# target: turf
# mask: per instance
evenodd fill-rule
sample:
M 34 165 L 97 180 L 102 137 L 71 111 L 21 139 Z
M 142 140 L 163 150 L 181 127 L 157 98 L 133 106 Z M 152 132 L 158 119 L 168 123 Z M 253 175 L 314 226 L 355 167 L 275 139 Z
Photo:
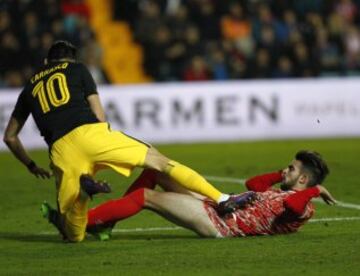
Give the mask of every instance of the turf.
M 287 274 L 326 275 L 360 275 L 360 220 L 346 220 L 308 223 L 299 232 L 291 235 L 217 240 L 199 238 L 188 230 L 173 228 L 174 226 L 152 213 L 145 211 L 134 217 L 118 224 L 112 240 L 107 242 L 100 242 L 90 237 L 81 244 L 66 244 L 61 241 L 52 227 L 40 216 L 39 206 L 44 199 L 54 204 L 54 185 L 51 181 L 39 180 L 33 177 L 8 153 L 0 154 L 0 215 L 0 275 L 101 275 L 182 275 L 283 275 Z M 276 170 L 288 164 L 297 150 L 310 148 L 321 152 L 328 162 L 332 172 L 325 184 L 338 200 L 349 203 L 360 204 L 359 173 L 360 139 L 333 139 L 331 140 L 305 140 L 185 145 L 170 145 L 157 147 L 166 155 L 190 166 L 205 175 L 238 178 L 242 179 L 256 174 Z M 360 217 L 360 210 L 356 208 L 332 207 L 316 202 L 317 211 L 314 219 Z M 133 178 L 126 179 L 111 172 L 101 172 L 100 177 L 109 180 L 115 192 L 111 195 L 96 198 L 91 204 L 94 205 L 109 198 L 119 196 Z M 243 191 L 244 187 L 239 184 L 214 182 L 215 186 L 226 192 Z M 40 165 L 47 166 L 47 151 L 35 151 L 30 153 Z M 123 230 L 138 228 L 144 229 L 169 227 L 169 230 L 119 232 Z

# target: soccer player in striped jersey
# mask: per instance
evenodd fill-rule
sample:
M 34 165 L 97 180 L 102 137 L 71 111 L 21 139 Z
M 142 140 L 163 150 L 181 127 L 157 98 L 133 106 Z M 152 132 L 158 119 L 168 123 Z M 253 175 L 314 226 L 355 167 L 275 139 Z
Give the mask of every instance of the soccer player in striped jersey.
M 164 174 L 151 170 L 145 170 L 133 184 L 122 198 L 106 202 L 99 206 L 89 210 L 88 217 L 88 232 L 97 234 L 101 239 L 108 239 L 110 230 L 118 221 L 133 215 L 145 208 L 156 212 L 172 222 L 189 229 L 204 237 L 241 237 L 246 236 L 284 234 L 295 232 L 313 216 L 315 209 L 310 199 L 320 197 L 329 205 L 337 203 L 333 197 L 326 188 L 321 185 L 329 171 L 326 163 L 317 152 L 309 151 L 299 151 L 292 162 L 283 170 L 257 176 L 251 178 L 246 181 L 247 192 L 234 196 L 238 204 L 234 209 L 226 212 L 219 212 L 218 206 L 212 201 L 202 196 L 184 189 Z M 154 191 L 156 183 L 164 188 L 165 192 Z M 280 183 L 280 188 L 273 187 L 276 183 Z

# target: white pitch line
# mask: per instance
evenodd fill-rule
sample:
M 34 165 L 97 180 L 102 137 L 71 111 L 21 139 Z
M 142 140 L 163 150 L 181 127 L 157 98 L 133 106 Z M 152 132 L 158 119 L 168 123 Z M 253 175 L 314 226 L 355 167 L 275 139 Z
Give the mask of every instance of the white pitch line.
M 360 220 L 360 217 L 334 217 L 332 218 L 327 218 L 311 219 L 308 221 L 311 223 L 326 222 L 330 222 L 345 221 L 349 221 Z
M 227 177 L 209 176 L 205 176 L 205 178 L 211 181 L 227 183 L 238 183 L 244 185 L 246 180 L 244 179 L 235 178 Z M 352 209 L 360 210 L 360 206 L 359 204 L 349 203 L 341 201 L 337 201 L 337 203 L 335 206 Z M 319 199 L 315 199 L 313 200 L 319 203 L 326 204 L 323 200 Z
M 333 206 L 336 206 L 344 208 L 360 210 L 360 205 L 356 204 L 343 202 L 341 201 L 337 201 L 337 204 Z M 313 201 L 318 202 L 316 203 L 327 204 L 321 199 L 313 199 Z
M 343 202 L 341 201 L 337 201 L 337 205 L 341 207 L 347 208 L 360 210 L 360 205 L 356 204 Z
M 126 233 L 141 232 L 145 232 L 166 231 L 171 231 L 186 230 L 185 228 L 179 227 L 151 227 L 147 228 L 136 228 L 120 229 L 122 228 L 112 230 L 112 233 Z M 333 222 L 350 221 L 360 220 L 360 217 L 334 217 L 332 218 L 328 218 L 310 219 L 309 222 L 310 223 Z M 52 231 L 48 231 L 46 232 L 40 232 L 40 235 L 54 235 L 59 233 Z
M 226 177 L 212 176 L 203 176 L 207 179 L 211 181 L 227 182 L 230 183 L 238 183 L 244 185 L 246 180 L 247 179 L 242 179 Z

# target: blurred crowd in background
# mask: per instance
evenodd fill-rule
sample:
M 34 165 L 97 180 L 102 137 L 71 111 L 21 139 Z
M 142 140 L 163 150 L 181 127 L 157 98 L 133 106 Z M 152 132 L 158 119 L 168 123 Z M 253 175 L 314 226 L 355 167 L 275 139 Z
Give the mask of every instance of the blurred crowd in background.
M 15 87 L 22 86 L 29 78 L 38 67 L 42 65 L 48 49 L 55 40 L 61 39 L 65 39 L 70 41 L 79 48 L 79 59 L 87 66 L 98 84 L 107 82 L 106 77 L 101 66 L 101 49 L 98 44 L 89 24 L 89 18 L 91 14 L 88 7 L 84 1 L 60 0 L 0 0 L 0 87 Z
M 360 0 L 230 0 L 113 0 L 114 19 L 128 22 L 131 27 L 134 40 L 142 46 L 144 52 L 143 69 L 155 81 L 187 81 L 274 78 L 289 78 L 360 75 Z M 0 0 L 0 87 L 11 87 L 22 86 L 24 82 L 41 63 L 51 43 L 57 39 L 67 39 L 80 48 L 79 57 L 89 68 L 98 84 L 107 83 L 108 79 L 102 67 L 102 50 L 89 24 L 91 13 L 85 1 L 77 0 Z

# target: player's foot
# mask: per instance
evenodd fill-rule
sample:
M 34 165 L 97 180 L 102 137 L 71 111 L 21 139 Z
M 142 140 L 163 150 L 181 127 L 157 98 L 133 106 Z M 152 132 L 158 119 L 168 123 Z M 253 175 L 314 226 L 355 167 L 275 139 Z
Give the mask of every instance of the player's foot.
M 226 201 L 219 203 L 217 210 L 219 214 L 221 216 L 226 214 L 235 211 L 235 210 L 244 208 L 247 204 L 251 204 L 256 198 L 256 193 L 252 191 L 248 191 L 250 192 L 246 192 L 239 195 L 233 195 Z
M 239 195 L 232 196 L 237 205 L 238 208 L 241 209 L 245 207 L 247 205 L 252 203 L 257 197 L 256 192 L 252 191 L 248 191 L 248 192 L 243 193 Z
M 96 180 L 91 176 L 87 174 L 83 174 L 80 178 L 80 185 L 83 191 L 85 192 L 92 198 L 93 195 L 100 193 L 109 193 L 111 192 L 111 188 L 107 182 L 103 181 L 98 181 Z
M 108 223 L 106 224 L 101 224 L 89 227 L 87 227 L 86 232 L 92 235 L 101 241 L 106 241 L 110 239 L 111 237 L 112 231 L 115 224 L 113 223 Z
M 61 218 L 57 210 L 51 207 L 50 204 L 45 201 L 41 206 L 41 210 L 42 216 L 48 220 L 48 222 L 55 226 L 62 236 L 63 237 L 63 241 L 67 239 L 63 229 L 62 227 Z

